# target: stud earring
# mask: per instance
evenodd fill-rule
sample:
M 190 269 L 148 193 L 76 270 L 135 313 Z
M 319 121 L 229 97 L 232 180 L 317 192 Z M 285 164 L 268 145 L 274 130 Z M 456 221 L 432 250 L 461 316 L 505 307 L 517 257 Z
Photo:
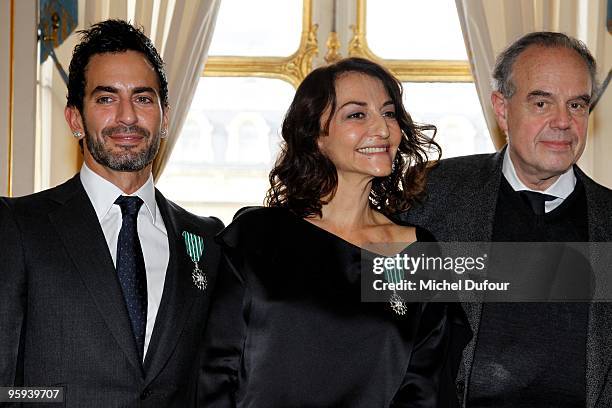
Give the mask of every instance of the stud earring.
M 83 136 L 81 132 L 79 131 L 73 131 L 73 136 L 77 139 L 81 138 Z

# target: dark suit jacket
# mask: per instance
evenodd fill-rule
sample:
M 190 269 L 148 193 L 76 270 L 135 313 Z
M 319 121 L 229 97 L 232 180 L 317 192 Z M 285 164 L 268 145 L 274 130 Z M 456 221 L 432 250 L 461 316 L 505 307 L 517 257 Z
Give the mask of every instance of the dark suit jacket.
M 442 160 L 430 173 L 426 188 L 427 194 L 422 204 L 416 206 L 402 216 L 402 220 L 427 228 L 440 242 L 480 242 L 491 241 L 495 211 L 502 174 L 502 165 L 505 148 L 498 153 L 477 155 Z M 612 407 L 612 306 L 608 303 L 592 303 L 590 307 L 587 338 L 587 407 L 592 408 Z M 604 242 L 612 240 L 612 191 L 598 184 L 582 172 L 578 167 L 574 166 L 576 177 L 583 183 L 587 197 L 589 242 Z M 463 303 L 475 336 L 463 352 L 463 364 L 457 380 L 458 392 L 465 397 L 474 355 L 482 308 L 481 303 Z M 601 247 L 590 254 L 593 259 L 602 258 L 597 252 Z
M 198 217 L 185 211 L 156 192 L 156 199 L 167 230 L 170 254 L 161 303 L 144 363 L 139 362 L 127 311 L 110 253 L 93 207 L 78 176 L 55 188 L 21 198 L 0 198 L 0 385 L 65 386 L 65 407 L 186 407 L 195 405 L 199 348 L 207 314 L 209 300 L 219 261 L 219 250 L 212 237 L 224 227 L 219 219 Z M 208 274 L 209 284 L 205 292 L 194 287 L 191 275 L 194 265 L 188 255 L 181 235 L 184 230 L 204 237 L 204 250 L 200 266 Z

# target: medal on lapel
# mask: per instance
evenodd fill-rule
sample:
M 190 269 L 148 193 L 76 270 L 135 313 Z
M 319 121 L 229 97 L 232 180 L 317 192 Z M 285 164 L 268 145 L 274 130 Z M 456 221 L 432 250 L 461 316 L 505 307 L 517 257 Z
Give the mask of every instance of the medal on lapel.
M 192 279 L 195 286 L 202 291 L 206 290 L 208 282 L 207 276 L 205 272 L 199 268 L 198 262 L 200 261 L 203 251 L 203 238 L 195 234 L 185 231 L 181 234 L 184 238 L 187 252 L 194 264 L 194 268 L 192 272 Z

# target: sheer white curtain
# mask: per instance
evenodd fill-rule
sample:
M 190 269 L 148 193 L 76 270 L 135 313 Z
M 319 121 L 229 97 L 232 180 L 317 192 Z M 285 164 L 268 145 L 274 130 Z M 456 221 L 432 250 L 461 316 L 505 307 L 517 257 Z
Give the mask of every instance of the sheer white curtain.
M 88 0 L 85 4 L 85 26 L 110 18 L 118 18 L 128 20 L 144 28 L 145 33 L 151 38 L 166 64 L 169 87 L 170 118 L 168 136 L 163 142 L 153 168 L 153 174 L 156 179 L 161 175 L 180 133 L 205 63 L 221 0 L 129 0 L 125 1 L 109 0 Z
M 586 1 L 582 0 L 455 0 L 470 61 L 478 93 L 494 145 L 499 149 L 505 142 L 505 137 L 497 126 L 490 102 L 491 87 L 490 78 L 496 55 L 510 43 L 522 35 L 534 31 L 553 31 L 562 32 L 580 39 L 586 43 L 598 61 L 603 60 L 603 43 L 607 34 L 604 29 L 605 11 L 605 0 Z

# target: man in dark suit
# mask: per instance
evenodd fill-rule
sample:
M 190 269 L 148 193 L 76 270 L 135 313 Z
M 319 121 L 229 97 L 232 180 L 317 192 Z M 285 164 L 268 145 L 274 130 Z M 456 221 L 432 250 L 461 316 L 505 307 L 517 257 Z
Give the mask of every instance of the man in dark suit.
M 566 242 L 609 241 L 612 236 L 612 191 L 594 182 L 576 166 L 586 141 L 590 101 L 596 90 L 595 61 L 584 44 L 561 33 L 539 32 L 523 36 L 499 55 L 493 74 L 494 90 L 491 99 L 499 126 L 506 133 L 508 144 L 499 153 L 455 158 L 443 160 L 430 172 L 425 202 L 403 215 L 405 220 L 428 228 L 439 241 Z M 467 407 L 608 407 L 612 405 L 612 389 L 609 381 L 612 359 L 612 308 L 606 303 L 464 303 L 475 336 L 463 352 L 463 362 L 457 383 L 459 397 Z
M 212 238 L 223 226 L 219 220 L 192 215 L 166 199 L 153 187 L 152 164 L 168 126 L 168 90 L 162 60 L 150 41 L 142 32 L 124 21 L 110 20 L 96 24 L 82 33 L 82 42 L 75 48 L 70 66 L 68 98 L 65 115 L 72 132 L 81 142 L 85 162 L 79 174 L 60 186 L 25 197 L 0 199 L 0 240 L 2 247 L 0 267 L 0 386 L 64 387 L 65 407 L 186 407 L 195 405 L 200 340 L 204 330 L 209 300 L 219 260 L 219 250 Z

